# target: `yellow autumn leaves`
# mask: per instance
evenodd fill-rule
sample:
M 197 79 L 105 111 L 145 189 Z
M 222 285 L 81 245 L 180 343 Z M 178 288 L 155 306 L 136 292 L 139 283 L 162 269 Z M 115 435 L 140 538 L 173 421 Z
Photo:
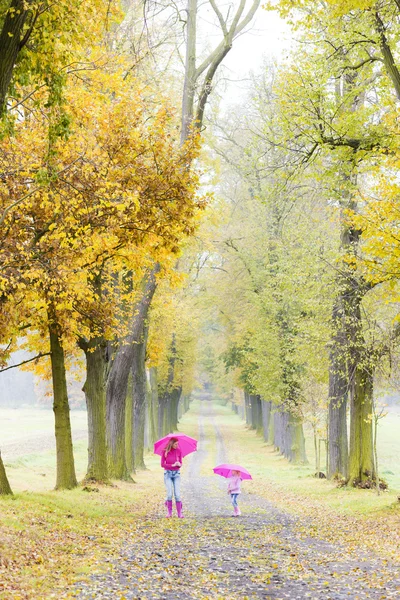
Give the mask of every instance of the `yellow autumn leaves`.
M 122 327 L 119 311 L 125 292 L 132 302 L 136 289 L 116 285 L 115 274 L 131 271 L 139 282 L 143 271 L 154 260 L 167 261 L 170 254 L 175 255 L 181 239 L 193 230 L 197 212 L 204 202 L 196 198 L 198 175 L 190 165 L 197 154 L 197 141 L 193 139 L 180 147 L 175 113 L 161 96 L 155 101 L 154 91 L 138 82 L 125 81 L 125 69 L 115 64 L 112 69 L 86 71 L 78 77 L 70 74 L 63 85 L 63 102 L 48 107 L 50 94 L 46 90 L 36 93 L 34 102 L 15 123 L 13 133 L 0 140 L 0 161 L 2 176 L 0 183 L 0 214 L 3 218 L 3 232 L 0 248 L 1 258 L 0 287 L 7 302 L 2 303 L 3 318 L 10 310 L 15 316 L 15 323 L 4 317 L 0 326 L 3 339 L 18 337 L 18 327 L 45 331 L 47 319 L 45 307 L 50 302 L 56 309 L 66 337 L 73 339 L 94 329 L 112 336 Z M 68 123 L 65 133 L 50 135 L 61 122 Z M 101 278 L 102 292 L 96 287 Z

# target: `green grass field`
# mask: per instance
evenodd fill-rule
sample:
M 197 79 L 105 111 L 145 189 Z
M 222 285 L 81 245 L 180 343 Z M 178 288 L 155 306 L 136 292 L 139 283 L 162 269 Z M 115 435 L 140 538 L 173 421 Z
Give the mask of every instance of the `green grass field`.
M 52 410 L 38 409 L 0 409 L 0 448 L 3 454 L 7 471 L 11 484 L 16 491 L 23 490 L 41 491 L 53 489 L 55 479 L 55 452 L 45 448 L 50 445 L 54 435 L 54 418 Z M 396 492 L 400 490 L 400 412 L 393 409 L 379 424 L 378 442 L 380 469 L 380 474 L 389 484 L 391 491 Z M 306 446 L 309 465 L 294 467 L 290 465 L 290 469 L 296 469 L 297 477 L 313 475 L 315 462 L 313 438 L 310 431 L 306 430 Z M 85 437 L 74 442 L 77 475 L 79 480 L 84 477 L 87 461 L 87 441 Z M 87 429 L 87 417 L 85 411 L 71 411 L 72 430 L 82 437 Z M 287 462 L 259 440 L 261 456 L 268 454 L 272 469 L 276 463 L 282 477 L 281 466 Z M 234 423 L 238 426 L 243 422 L 226 407 L 215 404 L 221 423 Z M 193 411 L 183 417 L 183 424 L 195 430 L 197 415 Z M 325 456 L 321 456 L 321 468 L 325 463 Z
M 0 409 L 0 447 L 10 483 L 14 491 L 45 491 L 50 490 L 55 486 L 56 470 L 56 461 L 55 450 L 51 449 L 54 444 L 54 418 L 53 411 L 48 409 L 33 409 Z M 87 464 L 87 442 L 85 434 L 87 430 L 87 416 L 85 411 L 71 411 L 71 418 L 72 431 L 82 438 L 74 442 L 74 449 L 78 480 L 83 478 Z

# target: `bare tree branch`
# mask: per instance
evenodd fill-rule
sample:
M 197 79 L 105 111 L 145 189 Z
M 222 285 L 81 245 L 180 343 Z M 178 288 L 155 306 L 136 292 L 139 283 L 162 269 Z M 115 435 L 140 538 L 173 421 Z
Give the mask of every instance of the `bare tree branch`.
M 50 356 L 51 352 L 46 352 L 48 353 L 41 353 L 31 358 L 14 365 L 11 365 L 7 367 L 0 369 L 0 373 L 9 370 L 13 368 L 16 368 L 22 365 L 38 360 L 43 357 L 48 356 Z

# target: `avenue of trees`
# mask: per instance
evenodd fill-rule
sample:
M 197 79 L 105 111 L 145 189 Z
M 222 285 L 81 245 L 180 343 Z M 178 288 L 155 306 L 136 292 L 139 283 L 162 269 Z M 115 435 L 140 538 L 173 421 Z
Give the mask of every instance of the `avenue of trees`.
M 35 354 L 36 370 L 52 380 L 57 458 L 57 489 L 71 489 L 77 485 L 72 444 L 66 372 L 83 351 L 86 361 L 85 395 L 87 404 L 89 433 L 88 480 L 129 479 L 133 470 L 142 467 L 146 423 L 148 443 L 177 426 L 179 400 L 187 409 L 187 401 L 180 396 L 190 391 L 194 361 L 183 364 L 180 355 L 193 356 L 194 333 L 185 335 L 175 327 L 183 321 L 173 293 L 180 280 L 179 257 L 186 239 L 194 233 L 206 200 L 199 191 L 199 148 L 204 111 L 216 71 L 237 37 L 251 21 L 260 2 L 240 2 L 234 11 L 223 15 L 214 2 L 210 3 L 220 35 L 215 47 L 198 55 L 199 46 L 196 42 L 199 9 L 195 1 L 181 7 L 166 5 L 161 12 L 141 3 L 121 5 L 98 0 L 52 5 L 14 1 L 1 4 L 0 64 L 1 144 L 0 224 L 1 228 L 0 314 L 1 358 L 5 369 L 10 355 L 19 345 Z M 0 493 L 12 493 L 0 456 Z M 187 59 L 183 70 L 178 68 L 182 46 Z M 164 59 L 169 53 L 172 66 L 170 73 Z M 183 38 L 181 22 L 187 20 Z
M 328 445 L 327 476 L 362 485 L 375 480 L 374 427 L 379 411 L 379 392 L 395 377 L 398 352 L 398 288 L 399 264 L 398 225 L 399 220 L 398 144 L 399 69 L 396 63 L 400 16 L 399 4 L 395 2 L 281 2 L 270 3 L 294 24 L 297 47 L 284 65 L 267 64 L 255 76 L 246 104 L 230 111 L 230 116 L 215 125 L 214 153 L 220 170 L 220 195 L 226 217 L 212 234 L 213 249 L 209 254 L 209 266 L 214 275 L 205 275 L 208 303 L 220 328 L 212 333 L 213 344 L 226 370 L 232 374 L 225 385 L 225 394 L 234 383 L 244 390 L 245 421 L 292 461 L 306 461 L 302 425 L 306 420 L 314 430 L 318 472 L 324 465 L 319 464 L 320 440 Z M 222 382 L 221 365 L 214 380 Z
M 327 446 L 327 475 L 355 485 L 376 480 L 378 465 L 374 449 L 378 394 L 397 372 L 399 327 L 397 319 L 399 263 L 398 109 L 400 98 L 400 71 L 396 61 L 400 24 L 400 4 L 395 0 L 315 3 L 311 0 L 273 2 L 270 6 L 293 24 L 296 48 L 284 64 L 266 63 L 254 73 L 246 101 L 221 107 L 212 95 L 225 57 L 259 10 L 259 2 L 242 0 L 229 10 L 209 0 L 208 8 L 219 36 L 214 47 L 201 44 L 201 7 L 193 0 L 184 5 L 117 4 L 93 0 L 46 5 L 13 0 L 1 3 L 0 42 L 0 323 L 1 363 L 5 369 L 10 355 L 19 346 L 35 354 L 35 372 L 52 379 L 57 453 L 57 490 L 76 487 L 66 373 L 84 354 L 89 433 L 88 480 L 128 479 L 135 470 L 144 467 L 144 445 L 177 428 L 179 414 L 187 408 L 198 370 L 205 371 L 215 390 L 242 411 L 247 423 L 292 462 L 306 462 L 303 423 L 313 427 L 317 472 L 324 468 L 319 459 L 322 439 Z M 0 494 L 12 493 L 0 455 Z

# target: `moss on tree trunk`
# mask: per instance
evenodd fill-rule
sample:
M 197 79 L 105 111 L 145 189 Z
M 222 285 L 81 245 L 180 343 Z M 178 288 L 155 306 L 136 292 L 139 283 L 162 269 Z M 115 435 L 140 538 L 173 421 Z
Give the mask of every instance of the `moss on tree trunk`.
M 3 461 L 2 462 L 1 452 L 0 454 L 0 495 L 12 495 L 12 490 L 7 477 Z
M 133 403 L 132 420 L 132 442 L 134 466 L 135 469 L 145 469 L 144 454 L 145 406 L 146 408 L 146 399 L 147 385 L 145 364 L 147 339 L 147 327 L 145 327 L 140 341 L 134 347 L 132 367 L 132 395 Z
M 371 373 L 360 365 L 356 370 L 351 393 L 351 404 L 350 409 L 351 413 L 350 430 L 349 478 L 349 483 L 353 484 L 375 476 L 374 470 L 373 451 L 373 425 L 372 421 L 373 407 L 373 378 Z
M 55 418 L 55 427 L 57 468 L 56 489 L 73 489 L 78 485 L 75 472 L 70 416 L 67 388 L 65 362 L 65 358 L 58 327 L 56 320 L 53 313 L 50 320 L 49 330 L 51 355 L 51 362 L 53 389 L 53 410 Z
M 86 379 L 83 389 L 85 394 L 88 419 L 88 465 L 85 479 L 105 482 L 108 481 L 107 449 L 106 444 L 106 379 L 107 367 L 106 344 L 103 340 L 96 338 L 89 343 L 81 342 L 80 347 L 84 350 L 86 359 Z

